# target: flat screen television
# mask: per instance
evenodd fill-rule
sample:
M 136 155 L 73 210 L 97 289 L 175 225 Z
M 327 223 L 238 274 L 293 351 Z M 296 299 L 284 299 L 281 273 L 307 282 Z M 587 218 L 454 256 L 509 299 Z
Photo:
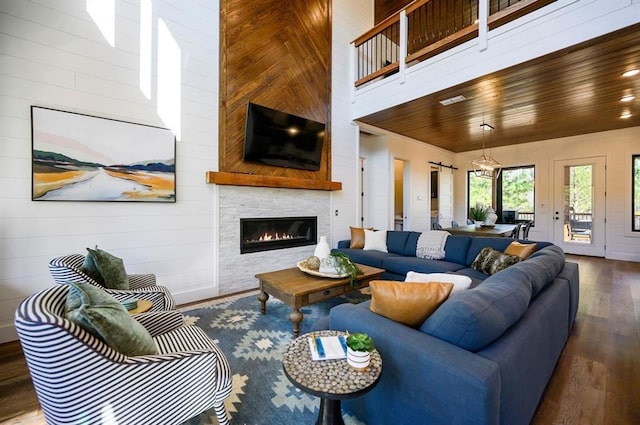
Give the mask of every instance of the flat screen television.
M 325 136 L 325 124 L 263 106 L 248 102 L 246 118 L 243 158 L 245 162 L 259 163 L 273 166 L 316 171 L 320 168 L 323 144 Z

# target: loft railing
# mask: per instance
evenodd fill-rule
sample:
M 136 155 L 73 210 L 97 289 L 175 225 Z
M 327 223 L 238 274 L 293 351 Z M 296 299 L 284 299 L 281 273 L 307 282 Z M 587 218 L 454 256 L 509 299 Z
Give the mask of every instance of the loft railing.
M 359 87 L 367 83 L 399 72 L 403 73 L 407 65 L 412 65 L 450 49 L 469 40 L 480 36 L 480 22 L 486 22 L 485 28 L 490 30 L 534 11 L 557 0 L 415 0 L 399 12 L 389 17 L 353 41 L 354 49 L 354 72 L 355 86 Z

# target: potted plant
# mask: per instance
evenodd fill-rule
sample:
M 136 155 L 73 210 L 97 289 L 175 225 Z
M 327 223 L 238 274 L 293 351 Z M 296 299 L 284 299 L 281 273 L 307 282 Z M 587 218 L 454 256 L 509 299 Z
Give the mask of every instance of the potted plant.
M 347 347 L 347 361 L 350 366 L 357 369 L 362 369 L 367 367 L 370 362 L 371 351 L 375 348 L 373 340 L 370 336 L 365 333 L 357 333 L 349 334 L 348 332 L 346 341 Z
M 329 254 L 333 261 L 335 269 L 338 274 L 345 274 L 349 276 L 351 285 L 357 288 L 357 276 L 363 274 L 362 270 L 354 263 L 350 259 L 345 253 L 341 252 L 334 252 Z
M 475 221 L 476 227 L 478 227 L 483 223 L 487 216 L 487 208 L 482 205 L 483 204 L 477 203 L 476 203 L 475 207 L 471 207 L 470 210 L 470 217 Z

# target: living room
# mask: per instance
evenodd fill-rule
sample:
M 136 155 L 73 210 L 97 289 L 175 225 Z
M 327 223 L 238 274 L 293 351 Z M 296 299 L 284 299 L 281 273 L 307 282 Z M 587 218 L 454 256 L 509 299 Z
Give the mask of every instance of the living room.
M 462 222 L 466 217 L 466 172 L 479 151 L 455 153 L 378 129 L 364 146 L 360 129 L 371 130 L 354 124 L 350 42 L 373 26 L 374 1 L 335 1 L 328 11 L 326 2 L 312 2 L 321 18 L 332 17 L 329 69 L 322 95 L 306 105 L 323 105 L 318 118 L 330 117 L 331 136 L 330 167 L 325 180 L 341 182 L 341 191 L 223 186 L 204 182 L 207 171 L 221 171 L 219 143 L 223 123 L 220 114 L 221 4 L 225 4 L 229 13 L 247 2 L 231 1 L 69 1 L 50 3 L 15 0 L 0 4 L 3 100 L 0 106 L 2 121 L 2 175 L 0 251 L 0 343 L 17 339 L 13 323 L 15 308 L 27 296 L 53 284 L 47 265 L 52 258 L 98 245 L 125 259 L 127 270 L 140 273 L 152 271 L 170 289 L 179 305 L 256 288 L 255 273 L 291 265 L 312 253 L 312 246 L 289 250 L 284 254 L 261 253 L 245 257 L 238 252 L 238 210 L 261 216 L 311 214 L 318 217 L 319 235 L 327 235 L 332 246 L 349 236 L 349 226 L 361 224 L 359 160 L 367 150 L 381 151 L 382 172 L 370 172 L 375 190 L 367 194 L 371 207 L 365 225 L 391 229 L 393 224 L 391 167 L 393 157 L 410 160 L 411 229 L 421 231 L 428 229 L 429 162 L 457 165 L 452 188 L 452 216 Z M 176 133 L 177 202 L 168 204 L 31 201 L 31 127 L 30 106 L 34 105 L 168 128 Z M 553 240 L 551 168 L 554 160 L 604 156 L 607 161 L 607 258 L 640 262 L 640 239 L 630 231 L 631 155 L 639 152 L 640 126 L 631 128 L 492 149 L 492 153 L 505 167 L 536 163 L 537 217 L 530 239 Z M 251 77 L 256 86 L 269 86 L 281 71 Z M 638 1 L 609 2 L 637 11 Z M 146 41 L 140 34 L 145 24 L 150 27 Z M 295 99 L 297 91 L 292 89 L 282 94 Z M 250 86 L 243 95 L 249 101 L 254 88 Z M 245 58 L 248 67 L 254 60 Z

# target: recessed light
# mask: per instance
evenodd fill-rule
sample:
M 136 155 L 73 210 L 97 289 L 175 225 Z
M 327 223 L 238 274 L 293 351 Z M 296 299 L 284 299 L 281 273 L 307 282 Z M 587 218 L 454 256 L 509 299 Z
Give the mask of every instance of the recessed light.
M 635 96 L 631 94 L 627 94 L 629 95 L 625 95 L 619 100 L 622 102 L 629 102 L 635 99 Z
M 631 112 L 627 110 L 628 111 L 624 111 L 620 116 L 621 119 L 627 119 L 631 117 L 632 116 Z
M 640 73 L 640 69 L 634 69 L 627 71 L 622 74 L 623 77 L 631 77 L 636 75 Z

